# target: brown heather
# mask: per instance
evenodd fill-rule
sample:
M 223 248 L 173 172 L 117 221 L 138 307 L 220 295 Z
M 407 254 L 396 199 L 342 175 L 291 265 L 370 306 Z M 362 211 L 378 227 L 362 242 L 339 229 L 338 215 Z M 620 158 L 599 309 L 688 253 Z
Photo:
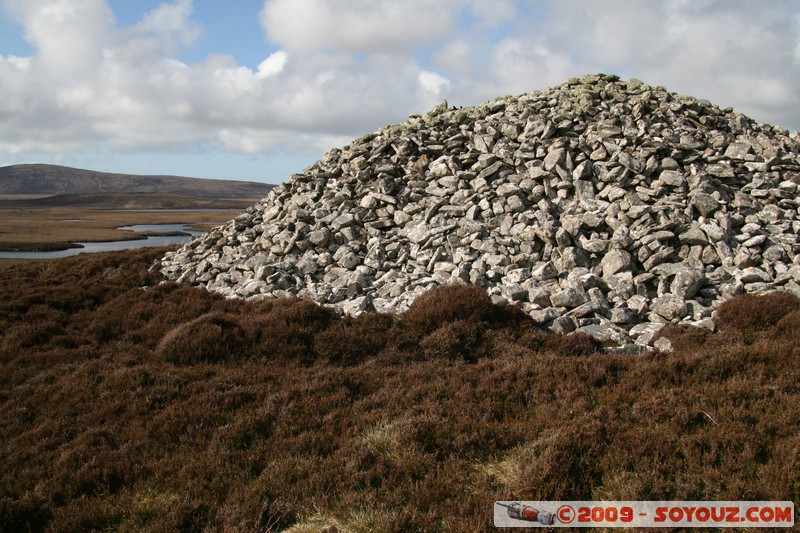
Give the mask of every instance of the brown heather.
M 305 301 L 226 301 L 199 289 L 163 283 L 146 269 L 163 249 L 92 255 L 7 267 L 0 272 L 0 528 L 4 531 L 492 531 L 492 502 L 497 499 L 736 500 L 790 500 L 800 506 L 800 301 L 784 295 L 737 298 L 719 309 L 720 333 L 714 334 L 672 325 L 663 331 L 676 350 L 637 357 L 604 355 L 589 337 L 545 334 L 513 310 L 493 307 L 481 290 L 466 286 L 441 288 L 422 297 L 404 315 L 345 318 Z

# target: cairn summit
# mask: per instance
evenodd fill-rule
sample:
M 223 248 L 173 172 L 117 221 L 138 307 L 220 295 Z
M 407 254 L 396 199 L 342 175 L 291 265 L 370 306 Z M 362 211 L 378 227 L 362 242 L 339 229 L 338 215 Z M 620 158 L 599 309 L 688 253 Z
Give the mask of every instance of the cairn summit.
M 642 83 L 605 75 L 589 75 L 540 92 L 502 98 L 475 107 L 449 108 L 442 104 L 424 116 L 414 115 L 403 123 L 387 126 L 330 152 L 301 174 L 296 174 L 236 219 L 194 239 L 153 266 L 169 279 L 201 286 L 225 296 L 242 298 L 300 296 L 350 313 L 404 311 L 420 293 L 445 283 L 471 283 L 485 287 L 495 302 L 518 306 L 542 326 L 558 332 L 584 331 L 609 342 L 648 345 L 662 324 L 678 321 L 713 329 L 712 314 L 722 301 L 737 294 L 785 290 L 800 296 L 800 138 L 779 127 L 759 124 L 738 112 Z

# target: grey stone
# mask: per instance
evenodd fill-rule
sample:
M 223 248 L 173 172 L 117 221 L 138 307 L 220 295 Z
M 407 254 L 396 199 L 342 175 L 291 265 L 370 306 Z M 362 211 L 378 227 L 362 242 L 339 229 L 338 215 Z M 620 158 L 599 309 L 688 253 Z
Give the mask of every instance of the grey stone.
M 747 143 L 740 142 L 736 142 L 729 145 L 724 153 L 725 156 L 733 159 L 740 160 L 745 160 L 751 151 L 751 146 Z
M 353 270 L 357 265 L 361 264 L 362 259 L 359 255 L 351 251 L 349 251 L 343 255 L 336 261 L 340 266 L 349 270 Z
M 601 262 L 604 278 L 608 278 L 620 272 L 632 270 L 633 262 L 631 255 L 627 251 L 619 249 L 614 249 L 605 254 Z
M 682 173 L 676 170 L 664 170 L 659 174 L 659 179 L 666 185 L 677 188 L 683 187 L 686 183 L 686 179 L 684 177 Z
M 308 236 L 308 240 L 313 244 L 318 247 L 325 247 L 329 240 L 331 235 L 330 231 L 326 228 L 321 228 L 321 229 L 312 231 Z
M 635 286 L 632 273 L 630 272 L 622 272 L 604 279 L 610 290 L 609 297 L 624 301 L 633 296 L 635 292 Z
M 297 262 L 296 266 L 299 272 L 304 275 L 310 275 L 316 273 L 319 269 L 319 267 L 314 259 L 310 257 L 305 257 Z
M 413 243 L 417 244 L 423 242 L 429 238 L 431 233 L 431 228 L 427 224 L 421 223 L 407 230 L 407 236 L 409 240 Z
M 396 210 L 393 215 L 393 222 L 398 226 L 402 226 L 413 219 L 412 216 L 400 210 Z
M 552 308 L 545 308 L 547 309 L 530 311 L 529 315 L 534 322 L 538 325 L 544 325 L 548 324 L 560 316 L 556 310 Z
M 773 281 L 771 276 L 768 273 L 761 269 L 752 267 L 748 267 L 743 269 L 739 275 L 738 278 L 740 282 L 745 284 L 758 282 L 769 283 Z
M 645 354 L 647 352 L 647 348 L 644 344 L 629 343 L 618 346 L 604 347 L 604 353 L 622 356 L 637 356 Z
M 661 337 L 654 342 L 654 348 L 663 352 L 673 352 L 673 347 L 671 341 L 665 337 Z
M 500 266 L 505 266 L 510 264 L 510 260 L 506 255 L 496 254 L 490 254 L 483 257 L 487 264 L 495 267 Z
M 497 161 L 483 170 L 478 174 L 477 179 L 487 180 L 496 174 L 503 166 L 503 161 Z
M 734 169 L 728 164 L 721 163 L 719 164 L 714 164 L 710 165 L 706 168 L 706 172 L 711 175 L 720 178 L 734 178 Z
M 334 219 L 331 223 L 331 228 L 338 230 L 339 229 L 350 226 L 356 223 L 355 218 L 352 214 L 348 213 L 343 213 Z
M 543 281 L 556 278 L 558 275 L 558 271 L 552 261 L 548 261 L 542 263 L 534 268 L 531 273 L 531 277 L 535 280 L 539 281 Z
M 623 344 L 626 342 L 627 338 L 626 334 L 620 329 L 610 324 L 596 324 L 576 328 L 575 333 L 584 333 L 588 334 L 600 342 L 613 342 L 617 344 Z
M 692 298 L 695 296 L 703 285 L 706 279 L 703 273 L 693 269 L 684 269 L 677 273 L 671 285 L 671 293 L 685 300 Z
M 746 240 L 742 242 L 742 246 L 748 248 L 757 247 L 764 243 L 767 239 L 766 235 L 757 235 Z
M 510 212 L 515 213 L 519 213 L 525 211 L 525 205 L 518 195 L 513 195 L 507 198 L 507 202 Z
M 700 192 L 695 194 L 692 199 L 692 203 L 698 210 L 702 216 L 707 217 L 714 213 L 719 208 L 720 204 L 714 197 L 709 194 Z
M 556 166 L 561 165 L 564 159 L 566 152 L 565 148 L 556 148 L 550 150 L 544 160 L 543 165 L 546 170 L 553 170 Z
M 652 340 L 661 329 L 663 328 L 664 324 L 660 323 L 645 322 L 634 325 L 628 332 L 629 336 L 638 344 L 647 345 L 652 345 Z
M 503 287 L 503 296 L 510 301 L 527 301 L 528 292 L 519 284 L 510 284 Z
M 575 194 L 576 198 L 584 202 L 588 202 L 595 199 L 595 192 L 594 187 L 591 181 L 577 180 L 572 183 L 575 189 Z
M 672 321 L 682 318 L 687 315 L 688 311 L 685 301 L 679 297 L 670 294 L 654 299 L 651 308 L 657 315 L 668 321 Z
M 553 307 L 559 307 L 574 308 L 584 303 L 588 300 L 588 296 L 583 292 L 573 288 L 567 288 L 551 295 L 550 300 Z
M 615 324 L 629 324 L 636 323 L 640 319 L 640 315 L 636 310 L 625 307 L 612 308 L 610 321 Z
M 528 295 L 528 301 L 541 307 L 548 307 L 550 304 L 550 292 L 543 287 L 535 286 L 529 290 Z
M 679 239 L 682 244 L 695 245 L 704 245 L 708 244 L 708 239 L 706 235 L 698 225 L 694 225 L 678 236 Z
M 593 315 L 602 309 L 608 309 L 608 306 L 602 302 L 594 300 L 590 300 L 582 304 L 581 304 L 567 312 L 565 315 L 574 318 L 582 318 Z
M 634 172 L 639 173 L 644 169 L 644 164 L 638 159 L 630 155 L 626 152 L 623 151 L 618 154 L 618 159 L 620 163 L 624 167 Z
M 369 209 L 375 209 L 378 205 L 378 200 L 372 194 L 368 194 L 361 200 L 360 204 L 362 208 Z
M 363 296 L 345 301 L 339 304 L 339 306 L 344 313 L 352 316 L 360 314 L 371 309 L 372 307 L 371 302 L 371 298 L 367 296 Z
M 594 239 L 582 243 L 583 249 L 591 253 L 602 253 L 606 251 L 609 245 L 609 241 L 600 239 Z
M 574 321 L 568 317 L 562 316 L 553 320 L 553 321 L 549 329 L 555 333 L 560 334 L 566 334 L 571 332 L 576 329 L 576 325 Z

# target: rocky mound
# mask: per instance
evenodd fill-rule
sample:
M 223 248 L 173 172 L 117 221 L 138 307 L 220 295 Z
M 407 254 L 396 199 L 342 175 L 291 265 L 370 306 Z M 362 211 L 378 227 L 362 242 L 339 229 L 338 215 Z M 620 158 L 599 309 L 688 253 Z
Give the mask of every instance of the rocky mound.
M 796 132 L 759 124 L 741 114 L 634 80 L 622 81 L 613 76 L 590 75 L 541 92 L 503 98 L 475 107 L 448 109 L 445 102 L 424 116 L 412 116 L 402 124 L 385 127 L 327 155 L 231 222 L 193 240 L 155 265 L 169 279 L 203 286 L 228 297 L 275 297 L 298 295 L 356 314 L 367 310 L 402 311 L 421 293 L 440 284 L 463 282 L 485 286 L 495 301 L 516 304 L 538 323 L 558 332 L 582 331 L 618 343 L 648 344 L 662 324 L 681 321 L 712 328 L 711 315 L 721 301 L 735 294 L 785 290 L 800 295 L 800 200 L 800 146 Z

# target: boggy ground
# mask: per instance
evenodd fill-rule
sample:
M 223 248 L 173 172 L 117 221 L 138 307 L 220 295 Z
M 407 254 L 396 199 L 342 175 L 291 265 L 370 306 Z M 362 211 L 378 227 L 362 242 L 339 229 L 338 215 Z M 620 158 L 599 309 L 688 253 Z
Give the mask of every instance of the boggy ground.
M 0 199 L 0 250 L 42 251 L 67 249 L 74 242 L 118 241 L 138 238 L 136 233 L 115 229 L 120 226 L 140 224 L 169 224 L 178 223 L 193 224 L 197 228 L 203 230 L 239 215 L 254 199 L 217 200 L 213 199 L 174 197 L 181 201 L 172 202 L 173 198 L 166 195 L 142 194 L 72 195 L 68 197 L 54 197 L 29 201 Z M 187 207 L 198 211 L 170 212 L 138 211 L 150 209 L 170 209 Z M 202 211 L 224 207 L 227 211 Z M 53 199 L 66 198 L 63 205 Z M 47 204 L 52 199 L 53 205 Z
M 800 301 L 788 296 L 744 297 L 727 303 L 720 312 L 718 335 L 677 327 L 667 330 L 676 351 L 635 357 L 603 355 L 586 336 L 559 337 L 538 331 L 524 315 L 491 306 L 482 290 L 464 286 L 429 292 L 401 316 L 369 315 L 347 320 L 305 301 L 251 302 L 222 300 L 202 290 L 164 282 L 146 269 L 163 250 L 147 249 L 17 265 L 0 269 L 0 528 L 5 531 L 491 531 L 494 500 L 791 500 L 800 505 Z

